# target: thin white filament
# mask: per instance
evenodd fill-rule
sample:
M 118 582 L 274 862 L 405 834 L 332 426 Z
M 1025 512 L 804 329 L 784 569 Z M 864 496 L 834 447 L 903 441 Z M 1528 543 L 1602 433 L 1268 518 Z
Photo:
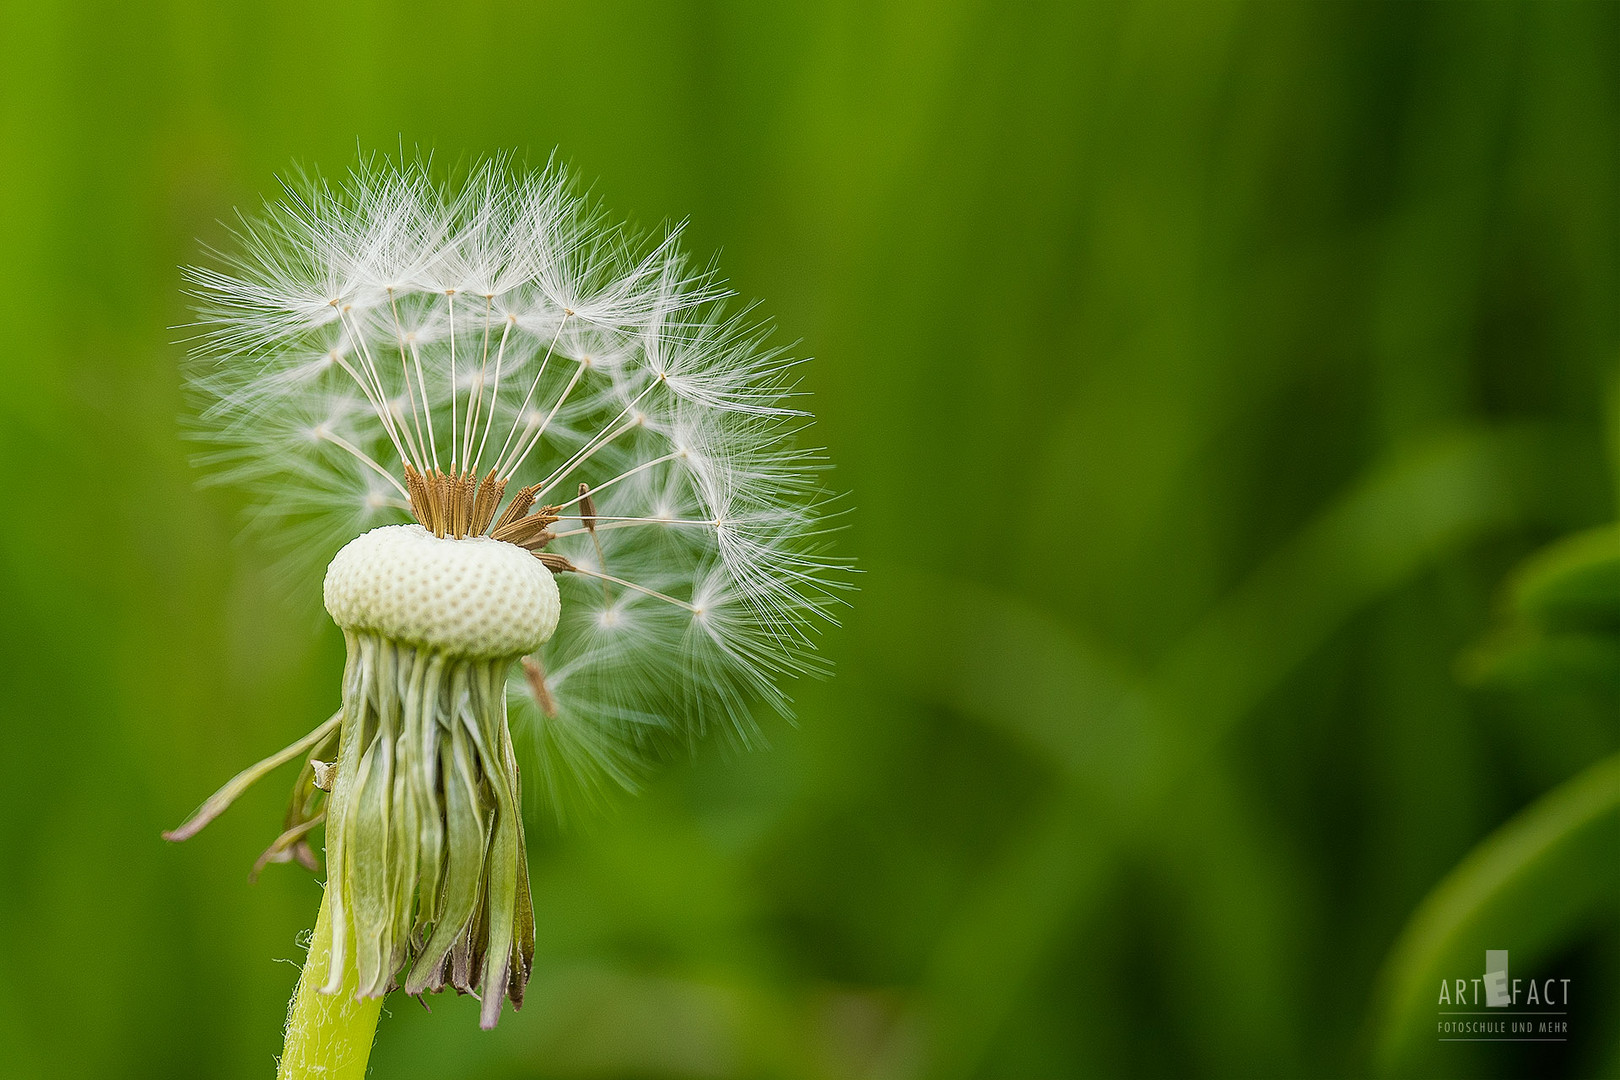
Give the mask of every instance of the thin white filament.
M 587 461 L 603 448 L 624 434 L 642 425 L 641 418 L 636 418 L 608 434 L 600 434 L 550 475 L 542 484 L 535 498 L 543 497 L 572 470 Z M 623 409 L 613 423 L 633 410 L 642 398 L 657 384 L 652 382 Z M 538 433 L 529 446 L 514 464 L 513 468 L 520 464 L 539 439 Z
M 456 472 L 458 442 L 457 441 L 457 409 L 456 398 L 457 394 L 456 379 L 456 339 L 454 315 L 454 290 L 445 290 L 448 307 L 449 327 L 449 359 L 448 370 L 449 396 L 451 408 L 450 455 L 450 468 L 452 473 Z
M 717 523 L 713 521 L 644 518 L 603 522 L 592 528 L 583 527 L 554 533 L 554 538 L 562 538 L 602 531 L 648 525 L 677 526 L 693 526 L 709 528 L 718 528 Z
M 405 453 L 398 436 L 389 421 L 389 416 L 392 411 L 385 399 L 379 399 L 368 381 L 363 378 L 343 357 L 336 349 L 331 354 L 334 363 L 347 373 L 362 391 L 383 424 L 386 431 L 403 461 L 412 460 Z M 406 432 L 406 448 L 410 445 L 408 429 Z
M 575 566 L 570 572 L 581 574 L 625 587 L 671 604 L 695 614 L 700 614 L 701 610 L 690 603 L 634 582 L 611 575 L 581 567 Z
M 569 317 L 569 313 L 565 313 L 557 328 L 522 404 L 515 412 L 512 427 L 497 457 L 497 472 L 501 475 L 509 475 L 511 470 L 502 466 L 513 437 L 517 434 L 518 426 L 533 397 L 551 356 Z M 524 439 L 529 435 L 525 432 Z
M 415 364 L 417 380 L 427 431 L 427 443 L 431 451 L 434 470 L 439 468 L 430 401 L 427 392 L 419 352 L 416 346 L 413 335 L 410 351 Z M 396 299 L 390 287 L 389 294 L 397 341 L 401 356 L 402 366 L 405 362 L 406 339 L 399 318 Z M 421 430 L 422 418 L 418 418 L 418 440 L 421 441 Z M 405 374 L 407 388 L 409 388 L 410 374 L 407 367 Z M 415 402 L 413 398 L 413 413 L 415 408 Z
M 690 519 L 646 516 L 642 517 L 601 515 L 592 516 L 580 515 L 554 515 L 559 520 L 595 521 L 601 523 L 630 524 L 655 524 L 684 525 L 718 527 L 720 521 L 716 519 Z M 594 496 L 601 487 L 590 489 L 589 495 Z
M 487 294 L 482 337 L 482 357 L 477 377 L 469 397 L 468 416 L 464 433 L 463 461 L 472 465 L 472 447 L 476 423 L 481 409 L 484 383 L 489 361 L 488 351 L 490 332 L 490 318 L 493 294 Z
M 593 487 L 589 491 L 554 506 L 553 510 L 562 509 L 576 504 L 588 495 L 593 497 L 602 491 L 618 483 L 647 469 L 682 456 L 683 451 L 676 451 L 658 458 L 649 460 L 610 479 Z
M 359 347 L 361 363 L 370 376 L 376 392 L 375 408 L 378 402 L 386 403 L 385 389 L 377 372 L 364 338 L 358 333 L 358 328 L 349 317 L 349 306 L 345 305 L 339 308 L 340 319 Z M 378 416 L 402 460 L 409 460 L 393 423 L 391 415 L 386 408 L 377 407 Z
M 396 478 L 368 455 L 343 438 L 328 431 L 322 427 L 315 430 L 314 434 L 319 438 L 343 449 L 381 476 L 388 480 L 401 495 L 408 497 L 408 492 Z
M 495 406 L 498 398 L 503 356 L 510 329 L 516 319 L 509 315 L 504 326 L 497 353 L 494 376 L 490 397 L 491 404 L 477 453 L 474 459 L 474 472 L 479 467 L 488 439 L 495 415 Z
M 427 404 L 427 393 L 422 373 L 422 368 L 419 349 L 413 333 L 408 342 L 421 387 L 426 414 L 426 424 L 430 450 L 435 470 L 440 468 L 433 422 L 431 411 Z

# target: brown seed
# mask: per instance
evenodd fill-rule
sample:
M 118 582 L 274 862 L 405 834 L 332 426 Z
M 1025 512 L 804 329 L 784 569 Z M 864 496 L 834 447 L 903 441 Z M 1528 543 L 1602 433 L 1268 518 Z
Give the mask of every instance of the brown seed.
M 555 700 L 550 693 L 545 681 L 544 670 L 537 656 L 525 656 L 521 661 L 532 696 L 547 717 L 554 717 L 558 714 Z

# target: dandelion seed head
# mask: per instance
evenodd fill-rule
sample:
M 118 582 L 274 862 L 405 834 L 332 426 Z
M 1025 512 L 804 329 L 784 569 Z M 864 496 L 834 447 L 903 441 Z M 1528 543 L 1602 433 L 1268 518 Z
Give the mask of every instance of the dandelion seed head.
M 661 742 L 719 730 L 746 744 L 756 740 L 755 704 L 788 712 L 787 679 L 819 668 L 814 641 L 846 585 L 845 564 L 828 553 L 822 455 L 798 445 L 806 418 L 796 392 L 797 364 L 750 308 L 738 309 L 714 267 L 693 262 L 680 248 L 680 224 L 650 236 L 616 223 L 556 165 L 525 171 L 505 157 L 477 163 L 445 181 L 425 163 L 366 158 L 339 179 L 298 173 L 256 214 L 240 217 L 229 249 L 188 275 L 201 317 L 192 386 L 199 400 L 197 430 L 212 477 L 253 491 L 255 528 L 290 542 L 304 565 L 319 566 L 363 531 L 424 518 L 417 484 L 440 485 L 463 514 L 445 510 L 444 536 L 498 536 L 503 500 L 535 485 L 533 508 L 505 537 L 550 560 L 561 600 L 557 630 L 535 656 L 549 698 L 541 709 L 518 673 L 511 693 L 540 756 L 544 792 L 629 784 Z M 479 492 L 489 475 L 504 485 L 487 506 Z M 527 526 L 544 509 L 555 522 Z

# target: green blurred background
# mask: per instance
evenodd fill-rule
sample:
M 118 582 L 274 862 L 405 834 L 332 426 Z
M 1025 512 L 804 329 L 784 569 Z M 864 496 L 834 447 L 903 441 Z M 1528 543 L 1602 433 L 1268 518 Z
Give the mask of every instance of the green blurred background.
M 864 3 L 64 4 L 0 2 L 0 746 L 0 1073 L 7 1077 L 268 1077 L 319 886 L 290 866 L 245 880 L 283 809 L 279 778 L 183 848 L 157 839 L 229 775 L 307 730 L 335 706 L 343 643 L 312 602 L 275 588 L 271 552 L 238 540 L 239 495 L 198 488 L 180 432 L 181 266 L 295 161 L 338 171 L 363 149 L 431 148 L 446 163 L 501 149 L 570 160 L 614 210 L 648 224 L 691 215 L 690 239 L 816 359 L 804 376 L 853 512 L 841 545 L 866 571 L 843 625 L 825 639 L 837 676 L 798 688 L 800 724 L 770 723 L 771 749 L 744 756 L 709 746 L 659 772 L 646 791 L 560 829 L 538 805 L 530 829 L 541 950 L 527 1008 L 482 1034 L 469 1001 L 389 1002 L 373 1075 L 391 1077 L 1620 1076 L 1620 781 L 1620 543 L 1614 536 L 1620 343 L 1620 8 L 1612 4 L 996 4 L 958 0 Z M 1514 973 L 1572 979 L 1572 1041 L 1558 1045 L 1438 1044 L 1436 981 L 1480 975 L 1484 948 L 1510 948 Z M 1584 528 L 1600 530 L 1517 571 L 1536 549 Z

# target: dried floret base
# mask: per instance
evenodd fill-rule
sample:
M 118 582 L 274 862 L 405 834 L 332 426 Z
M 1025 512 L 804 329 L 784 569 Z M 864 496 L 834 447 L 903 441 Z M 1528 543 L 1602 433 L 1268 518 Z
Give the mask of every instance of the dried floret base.
M 482 1027 L 494 1027 L 506 998 L 519 1007 L 532 968 L 535 934 L 521 814 L 521 786 L 507 718 L 506 677 L 516 657 L 468 658 L 362 631 L 347 631 L 349 658 L 344 680 L 341 741 L 336 764 L 320 768 L 332 785 L 327 815 L 327 889 L 288 1022 L 281 1077 L 334 1076 L 358 1060 L 361 1077 L 381 999 L 395 987 L 414 995 L 451 988 L 480 996 Z
M 343 739 L 335 772 L 327 830 L 328 905 L 333 909 L 327 935 L 336 965 L 323 989 L 335 994 L 353 966 L 360 995 L 381 996 L 398 984 L 412 995 L 452 988 L 482 996 L 484 1027 L 494 1027 L 504 997 L 519 1005 L 532 963 L 534 934 L 520 806 L 520 782 L 507 719 L 506 676 L 517 657 L 469 658 L 391 640 L 375 633 L 348 631 L 350 659 L 345 675 Z

